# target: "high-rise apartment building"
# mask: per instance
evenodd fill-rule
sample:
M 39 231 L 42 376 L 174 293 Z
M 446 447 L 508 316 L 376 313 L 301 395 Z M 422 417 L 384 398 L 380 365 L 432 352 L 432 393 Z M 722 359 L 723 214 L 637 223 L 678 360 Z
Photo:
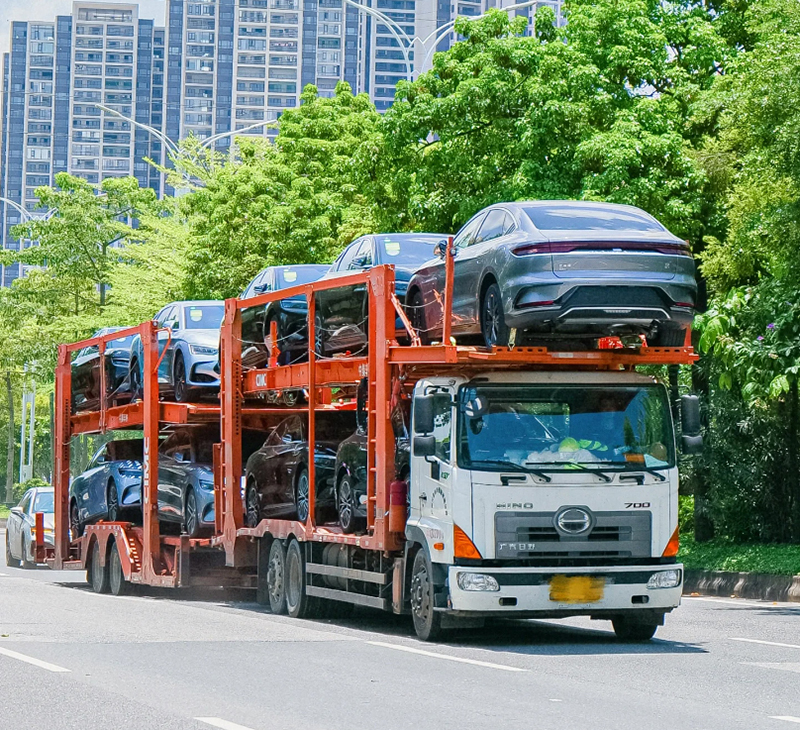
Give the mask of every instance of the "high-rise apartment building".
M 53 183 L 56 172 L 67 171 L 97 185 L 105 177 L 134 175 L 142 185 L 167 193 L 164 176 L 144 159 L 165 163 L 167 150 L 153 128 L 175 142 L 191 134 L 206 139 L 217 136 L 216 149 L 228 148 L 232 132 L 272 136 L 281 111 L 299 106 L 302 88 L 313 83 L 322 96 L 331 96 L 339 80 L 346 80 L 356 92 L 367 92 L 381 112 L 391 106 L 398 81 L 415 77 L 430 66 L 433 52 L 448 49 L 457 38 L 452 26 L 457 16 L 477 17 L 491 8 L 524 4 L 524 0 L 167 0 L 165 28 L 139 16 L 136 2 L 98 2 L 75 0 L 71 15 L 41 22 L 12 21 L 10 50 L 3 58 L 0 145 L 0 196 L 13 202 L 0 202 L 0 244 L 16 250 L 21 244 L 10 236 L 10 229 L 37 208 L 35 188 Z M 511 11 L 532 20 L 538 6 L 550 4 L 562 24 L 561 0 L 541 0 Z M 6 285 L 20 274 L 19 266 L 9 266 L 0 275 L 0 285 Z
M 72 16 L 58 16 L 53 22 L 12 22 L 11 49 L 3 58 L 2 126 L 0 136 L 0 195 L 12 203 L 0 201 L 0 241 L 4 248 L 17 250 L 22 244 L 10 235 L 10 229 L 28 215 L 38 215 L 35 188 L 53 184 L 55 174 L 64 170 L 95 184 L 105 177 L 135 175 L 141 184 L 162 191 L 162 177 L 143 158 L 162 160 L 162 145 L 155 136 L 117 116 L 114 112 L 149 126 L 161 127 L 164 80 L 164 32 L 151 20 L 138 18 L 138 4 L 75 1 Z M 2 271 L 2 285 L 7 285 L 21 273 L 17 264 Z

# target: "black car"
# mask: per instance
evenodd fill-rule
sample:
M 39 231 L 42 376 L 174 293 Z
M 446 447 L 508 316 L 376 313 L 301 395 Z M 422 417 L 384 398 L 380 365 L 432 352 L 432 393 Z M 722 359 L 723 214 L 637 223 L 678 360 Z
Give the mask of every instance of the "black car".
M 359 408 L 357 428 L 354 433 L 339 445 L 336 456 L 336 506 L 339 522 L 344 532 L 351 533 L 364 528 L 366 523 L 367 445 L 368 440 L 365 414 Z M 391 422 L 395 438 L 395 470 L 397 478 L 403 481 L 408 481 L 410 466 L 409 435 L 407 425 L 409 421 L 409 401 L 401 401 L 391 412 Z
M 262 446 L 249 457 L 246 464 L 246 506 L 245 525 L 254 527 L 264 518 L 296 519 L 305 523 L 309 513 L 309 452 L 307 419 L 300 415 L 291 415 L 273 429 Z M 322 523 L 333 516 L 335 504 L 334 483 L 336 452 L 342 433 L 346 433 L 354 427 L 355 414 L 351 412 L 317 412 L 316 417 L 315 463 L 316 519 Z
M 435 248 L 438 243 L 447 239 L 447 234 L 415 233 L 388 233 L 363 236 L 350 243 L 334 262 L 324 280 L 365 271 L 379 265 L 392 264 L 395 268 L 395 292 L 401 303 L 405 300 L 408 283 L 415 270 L 435 257 Z M 316 352 L 320 357 L 348 351 L 355 354 L 365 350 L 367 338 L 368 299 L 365 285 L 359 285 L 328 290 L 319 292 L 316 299 L 315 330 Z M 403 327 L 398 320 L 397 328 Z
M 306 358 L 308 349 L 307 302 L 305 296 L 295 296 L 241 310 L 242 342 L 242 364 L 247 367 L 264 367 L 268 361 L 272 345 L 271 323 L 275 321 L 277 328 L 278 363 L 282 365 L 300 361 Z M 249 284 L 239 298 L 244 300 L 264 294 L 314 282 L 323 277 L 329 270 L 329 265 L 306 264 L 291 266 L 274 266 L 265 268 Z
M 73 411 L 99 409 L 101 390 L 100 354 L 98 345 L 91 345 L 78 351 L 71 365 L 72 403 Z M 107 394 L 112 403 L 130 399 L 130 392 L 128 374 L 131 346 L 134 339 L 133 335 L 107 342 L 105 350 L 105 363 Z M 105 327 L 94 333 L 92 337 L 99 337 L 124 329 L 123 327 Z

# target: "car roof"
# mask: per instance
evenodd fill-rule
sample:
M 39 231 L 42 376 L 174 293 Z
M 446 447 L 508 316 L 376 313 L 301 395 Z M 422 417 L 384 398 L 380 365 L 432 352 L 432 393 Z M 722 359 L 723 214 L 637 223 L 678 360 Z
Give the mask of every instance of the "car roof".
M 220 300 L 183 300 L 170 303 L 161 308 L 162 310 L 170 306 L 184 306 L 213 305 L 217 305 L 224 306 L 224 301 Z

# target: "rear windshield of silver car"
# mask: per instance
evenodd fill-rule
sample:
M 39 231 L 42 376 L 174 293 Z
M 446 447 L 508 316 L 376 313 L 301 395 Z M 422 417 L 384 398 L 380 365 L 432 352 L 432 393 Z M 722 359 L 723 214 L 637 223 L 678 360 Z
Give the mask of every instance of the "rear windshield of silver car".
M 224 313 L 224 309 L 223 305 L 192 305 L 184 308 L 184 325 L 186 329 L 209 329 L 214 330 L 220 328 Z
M 538 230 L 589 230 L 651 232 L 661 232 L 665 230 L 658 222 L 645 214 L 634 211 L 601 207 L 575 206 L 530 206 L 523 209 Z

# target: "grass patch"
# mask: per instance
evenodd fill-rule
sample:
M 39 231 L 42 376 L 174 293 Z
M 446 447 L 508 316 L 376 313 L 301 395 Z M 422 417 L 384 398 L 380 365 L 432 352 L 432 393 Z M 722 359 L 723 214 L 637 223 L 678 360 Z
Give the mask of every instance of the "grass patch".
M 0 519 L 5 519 L 9 517 L 10 511 L 5 505 L 1 504 L 0 505 Z
M 750 544 L 739 544 L 720 539 L 704 543 L 696 543 L 691 535 L 682 534 L 680 539 L 681 543 L 678 560 L 684 563 L 686 569 L 762 573 L 784 575 L 800 575 L 800 545 Z

